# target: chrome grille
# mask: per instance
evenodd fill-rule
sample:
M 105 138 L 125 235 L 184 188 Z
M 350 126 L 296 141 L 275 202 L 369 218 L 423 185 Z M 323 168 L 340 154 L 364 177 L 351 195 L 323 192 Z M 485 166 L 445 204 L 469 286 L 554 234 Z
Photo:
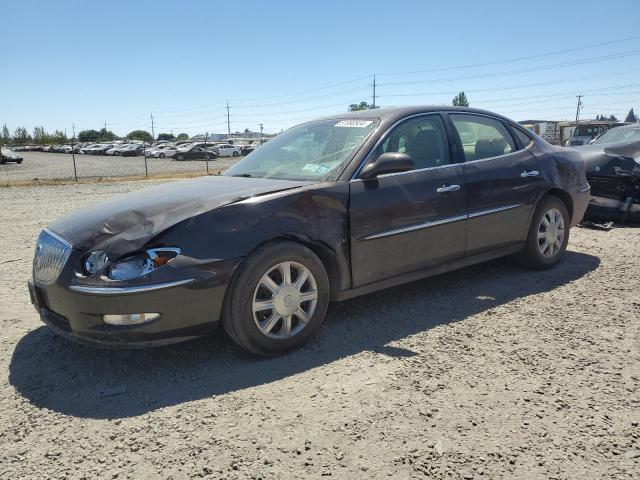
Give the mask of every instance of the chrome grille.
M 53 284 L 56 281 L 68 259 L 72 249 L 71 245 L 66 241 L 51 231 L 44 229 L 38 237 L 33 263 L 33 277 L 34 283 L 45 286 Z

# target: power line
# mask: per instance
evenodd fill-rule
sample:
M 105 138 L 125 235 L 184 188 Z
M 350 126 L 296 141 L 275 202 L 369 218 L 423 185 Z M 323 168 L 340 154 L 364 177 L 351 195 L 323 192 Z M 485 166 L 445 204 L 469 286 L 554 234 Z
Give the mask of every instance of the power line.
M 381 86 L 387 86 L 406 85 L 430 83 L 445 82 L 470 79 L 495 77 L 500 76 L 514 75 L 524 73 L 561 68 L 578 65 L 632 56 L 640 54 L 640 50 L 634 50 L 630 51 L 576 60 L 575 61 L 558 63 L 507 71 L 497 72 L 456 77 L 448 77 L 424 80 L 418 80 L 398 82 L 394 82 L 379 84 Z
M 566 79 L 549 81 L 545 82 L 538 82 L 525 84 L 504 86 L 483 88 L 479 89 L 465 89 L 465 93 L 476 93 L 500 91 L 511 90 L 515 90 L 534 87 L 543 86 L 555 85 L 563 83 L 576 83 L 576 77 Z M 432 96 L 451 95 L 458 92 L 455 90 L 446 90 L 448 91 L 410 93 L 378 95 L 378 98 L 399 97 Z M 640 72 L 637 68 L 636 70 L 629 70 L 622 72 L 614 72 L 603 74 L 599 74 L 583 77 L 580 80 L 586 80 L 603 77 L 624 75 L 631 73 Z
M 438 68 L 411 71 L 397 72 L 390 72 L 379 74 L 385 76 L 402 75 L 409 74 L 428 73 L 480 67 L 495 65 L 499 64 L 510 63 L 526 60 L 567 53 L 598 47 L 620 43 L 640 39 L 640 35 L 616 40 L 587 45 L 566 49 L 526 56 L 489 62 Z

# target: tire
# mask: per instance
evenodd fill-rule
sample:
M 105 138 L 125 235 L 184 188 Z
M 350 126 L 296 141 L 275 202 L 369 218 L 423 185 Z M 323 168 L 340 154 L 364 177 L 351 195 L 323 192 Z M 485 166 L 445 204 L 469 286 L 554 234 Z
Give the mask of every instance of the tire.
M 318 331 L 324 319 L 329 301 L 329 284 L 326 271 L 320 259 L 310 250 L 304 246 L 290 241 L 276 241 L 260 247 L 248 257 L 239 267 L 227 291 L 222 314 L 222 325 L 232 340 L 245 350 L 258 355 L 269 356 L 281 354 L 299 347 Z M 290 264 L 290 284 L 285 283 L 282 266 Z M 308 275 L 299 289 L 294 286 L 305 268 Z M 263 282 L 268 273 L 271 287 L 278 293 L 268 290 Z M 301 310 L 307 318 L 304 322 L 297 312 Z M 299 302 L 301 292 L 304 298 Z M 254 309 L 254 305 L 263 307 Z
M 541 270 L 549 269 L 560 261 L 566 250 L 570 232 L 570 219 L 567 207 L 561 199 L 553 195 L 546 195 L 539 203 L 534 213 L 524 248 L 515 258 L 520 264 L 530 269 Z M 563 232 L 561 242 L 555 233 Z M 546 224 L 551 225 L 551 230 L 548 230 Z M 549 244 L 546 250 L 544 244 Z M 558 213 L 561 218 L 561 223 L 558 217 Z M 548 236 L 543 236 L 548 231 Z M 554 223 L 558 227 L 553 227 Z
M 23 160 L 21 160 L 23 159 L 19 160 L 18 159 L 17 164 L 22 164 Z
M 238 157 L 239 155 L 237 151 L 233 151 L 232 156 L 234 157 Z
M 209 154 L 205 154 L 204 156 L 204 160 L 209 161 L 211 158 Z
M 184 156 L 182 155 L 178 155 L 177 158 L 177 160 L 182 161 L 184 160 Z
M 163 159 L 165 158 L 165 154 L 164 153 L 160 153 L 159 156 L 159 158 Z

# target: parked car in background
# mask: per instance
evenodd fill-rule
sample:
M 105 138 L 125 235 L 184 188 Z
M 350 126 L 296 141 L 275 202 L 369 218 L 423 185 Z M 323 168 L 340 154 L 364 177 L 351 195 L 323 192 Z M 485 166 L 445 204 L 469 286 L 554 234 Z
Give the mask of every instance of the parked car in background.
M 636 123 L 612 128 L 597 137 L 588 145 L 575 147 L 582 155 L 584 160 L 588 181 L 591 187 L 591 195 L 585 218 L 597 221 L 640 221 L 640 124 Z
M 170 157 L 178 151 L 177 147 L 173 145 L 162 145 L 155 148 L 146 151 L 145 156 L 152 158 L 161 158 Z
M 96 148 L 91 149 L 90 153 L 94 155 L 105 155 L 108 150 L 112 148 L 113 148 L 114 144 L 101 144 L 95 147 Z
M 212 150 L 197 146 L 190 146 L 186 148 L 179 148 L 171 157 L 179 161 L 188 160 L 212 160 L 218 157 L 217 156 L 216 152 Z
M 248 145 L 243 145 L 241 148 L 241 155 L 245 156 L 254 151 L 259 145 L 260 144 L 246 144 Z
M 299 347 L 320 329 L 330 300 L 342 300 L 507 255 L 536 270 L 550 269 L 563 258 L 571 228 L 581 220 L 590 197 L 583 162 L 577 150 L 555 147 L 507 118 L 477 109 L 436 106 L 367 110 L 322 118 L 286 130 L 221 175 L 165 184 L 75 212 L 50 224 L 38 237 L 29 292 L 40 317 L 52 330 L 69 339 L 99 346 L 136 347 L 163 344 L 195 338 L 222 326 L 233 341 L 255 354 L 274 355 Z
M 81 154 L 91 154 L 93 149 L 98 147 L 101 145 L 99 144 L 88 144 L 81 148 L 80 151 Z
M 241 146 L 236 146 L 229 144 L 221 144 L 217 146 L 219 152 L 219 156 L 223 157 L 230 156 L 236 157 L 242 155 Z
M 581 121 L 574 129 L 570 138 L 566 141 L 565 146 L 569 147 L 574 146 L 586 145 L 592 141 L 596 137 L 610 129 L 624 124 L 623 123 L 605 120 L 588 120 L 586 121 Z
M 126 144 L 116 144 L 116 145 L 106 151 L 105 154 L 110 156 L 113 155 L 117 155 L 120 150 L 126 146 Z
M 616 127 L 608 130 L 592 140 L 589 144 L 594 144 L 601 145 L 626 143 L 635 142 L 640 142 L 640 122 Z
M 2 146 L 4 147 L 0 147 L 0 163 L 3 164 L 10 162 L 13 162 L 19 164 L 23 163 L 23 158 L 10 148 Z
M 137 156 L 142 155 L 144 150 L 144 146 L 141 144 L 131 144 L 126 148 L 120 149 L 118 155 L 121 156 L 125 157 L 132 156 Z

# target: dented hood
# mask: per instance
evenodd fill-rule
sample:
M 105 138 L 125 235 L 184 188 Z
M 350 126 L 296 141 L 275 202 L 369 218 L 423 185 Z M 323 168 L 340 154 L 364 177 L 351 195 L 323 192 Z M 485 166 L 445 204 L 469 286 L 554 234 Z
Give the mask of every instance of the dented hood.
M 221 176 L 208 176 L 195 179 L 168 183 L 119 196 L 115 199 L 76 211 L 57 220 L 50 224 L 48 228 L 70 241 L 77 250 L 89 250 L 104 249 L 112 253 L 121 254 L 139 248 L 160 232 L 189 218 L 248 197 L 294 188 L 311 182 L 252 178 L 245 178 Z
M 640 164 L 637 163 L 640 158 L 640 141 L 635 142 L 600 144 L 593 144 L 581 147 L 572 147 L 581 153 L 585 163 L 585 167 L 588 175 L 604 176 L 617 175 L 621 172 L 635 172 L 640 171 Z

